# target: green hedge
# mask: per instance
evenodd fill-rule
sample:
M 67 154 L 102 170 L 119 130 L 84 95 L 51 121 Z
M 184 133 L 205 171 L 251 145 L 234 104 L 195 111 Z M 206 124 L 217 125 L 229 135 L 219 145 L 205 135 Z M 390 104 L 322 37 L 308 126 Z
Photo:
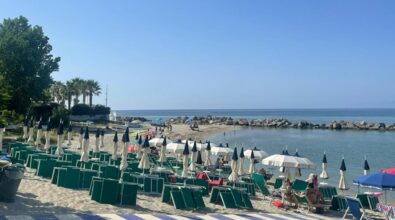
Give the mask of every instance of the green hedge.
M 88 106 L 90 105 L 82 104 L 76 104 L 78 105 L 74 105 L 71 109 L 71 115 L 106 115 L 110 114 L 111 109 L 102 105 L 96 105 L 92 107 Z

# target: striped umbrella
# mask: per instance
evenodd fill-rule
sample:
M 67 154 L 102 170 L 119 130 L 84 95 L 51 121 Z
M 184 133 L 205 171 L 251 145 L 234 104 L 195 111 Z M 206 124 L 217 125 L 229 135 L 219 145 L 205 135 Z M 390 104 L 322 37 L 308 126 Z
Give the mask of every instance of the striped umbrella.
M 100 141 L 100 129 L 98 129 L 96 130 L 95 139 L 95 147 L 93 151 L 95 153 L 99 153 L 100 151 L 99 147 Z
M 100 148 L 104 148 L 104 133 L 105 135 L 104 129 L 102 129 L 100 135 Z
M 181 176 L 183 177 L 187 177 L 188 175 L 188 167 L 189 151 L 189 147 L 188 142 L 186 142 L 184 148 L 182 155 L 183 153 L 183 167 L 182 174 Z
M 72 137 L 72 128 L 71 124 L 69 124 L 68 128 L 67 141 L 68 139 L 67 145 L 70 146 L 72 145 L 71 139 Z
M 118 145 L 118 134 L 116 130 L 114 135 L 113 142 L 113 150 L 111 158 L 112 160 L 116 160 L 117 159 Z
M 340 172 L 340 177 L 339 184 L 338 188 L 341 190 L 346 190 L 348 189 L 348 185 L 346 179 L 346 167 L 344 159 L 344 156 L 341 163 Z
M 120 165 L 120 169 L 122 172 L 127 169 L 128 165 L 127 159 L 128 157 L 128 146 L 130 141 L 129 134 L 129 128 L 127 127 L 124 134 L 123 133 L 122 139 L 123 145 L 122 156 Z
M 41 140 L 42 134 L 42 118 L 40 118 L 37 128 L 37 134 L 35 144 L 38 149 L 42 144 Z
M 51 128 L 51 124 L 50 117 L 48 120 L 46 129 L 45 134 L 45 144 L 44 149 L 47 150 L 50 148 L 50 144 Z
M 250 161 L 249 174 L 253 174 L 254 173 L 256 169 L 255 168 L 255 158 L 254 151 L 252 151 L 250 155 Z
M 240 176 L 244 175 L 244 170 L 243 166 L 244 162 L 244 148 L 241 148 L 241 151 L 239 156 L 240 160 L 239 160 L 238 175 Z
M 191 163 L 189 167 L 189 170 L 192 171 L 196 171 L 196 167 L 197 155 L 198 155 L 197 150 L 197 145 L 196 141 L 194 141 L 193 146 L 191 151 L 192 151 L 191 159 Z
M 329 179 L 329 176 L 327 172 L 327 159 L 326 154 L 325 152 L 323 157 L 322 164 L 322 171 L 320 175 L 320 178 L 323 179 Z
M 238 179 L 238 161 L 237 148 L 234 148 L 234 152 L 232 158 L 231 165 L 231 169 L 232 171 L 228 178 L 229 181 L 232 182 L 236 182 Z
M 83 138 L 83 145 L 82 152 L 80 160 L 82 162 L 88 162 L 89 160 L 89 132 L 88 127 L 86 127 Z
M 61 119 L 59 126 L 57 130 L 57 149 L 55 153 L 59 156 L 62 156 L 64 153 L 62 145 L 64 140 L 64 129 L 63 122 Z
M 364 167 L 364 175 L 368 175 L 369 171 L 370 171 L 370 167 L 366 158 L 365 156 Z

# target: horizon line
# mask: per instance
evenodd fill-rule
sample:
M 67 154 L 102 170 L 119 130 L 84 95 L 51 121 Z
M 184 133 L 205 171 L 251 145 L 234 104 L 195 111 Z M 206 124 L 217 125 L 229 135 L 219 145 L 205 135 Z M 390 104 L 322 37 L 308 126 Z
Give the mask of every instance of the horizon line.
M 156 108 L 158 109 L 116 109 L 110 111 L 148 111 L 169 110 L 175 110 L 179 111 L 182 110 L 186 111 L 195 110 L 395 110 L 395 107 L 369 107 L 365 108 L 357 107 L 353 107 L 349 108 L 222 108 L 188 108 L 184 109 L 180 108 L 181 109 L 168 109 L 166 108 L 162 109 Z

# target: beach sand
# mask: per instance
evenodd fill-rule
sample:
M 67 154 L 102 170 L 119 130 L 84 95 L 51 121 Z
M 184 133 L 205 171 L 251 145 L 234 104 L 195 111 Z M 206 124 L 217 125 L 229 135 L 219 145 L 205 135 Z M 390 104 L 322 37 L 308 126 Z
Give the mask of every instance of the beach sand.
M 0 215 L 29 215 L 81 213 L 114 213 L 118 214 L 131 213 L 149 213 L 153 214 L 157 213 L 172 214 L 190 214 L 196 211 L 187 211 L 176 210 L 172 205 L 166 204 L 161 202 L 160 196 L 138 194 L 137 207 L 127 206 L 120 206 L 101 204 L 91 200 L 87 190 L 73 190 L 64 188 L 51 184 L 49 179 L 43 179 L 34 175 L 35 170 L 27 169 L 25 176 L 20 185 L 15 203 L 0 203 Z M 270 205 L 269 198 L 264 199 L 261 193 L 257 191 L 257 196 L 252 198 L 252 202 L 255 209 L 250 211 L 239 209 L 226 209 L 222 206 L 209 203 L 209 197 L 204 198 L 207 209 L 197 211 L 199 213 L 217 213 L 240 214 L 248 212 L 258 212 L 285 213 L 286 211 Z M 175 125 L 171 134 L 165 134 L 173 139 L 178 138 L 182 138 L 186 134 L 193 139 L 204 140 L 210 135 L 216 132 L 225 132 L 235 129 L 230 127 L 216 125 L 214 126 L 201 126 L 199 132 L 194 132 L 190 130 L 188 126 L 180 125 Z M 105 146 L 104 150 L 111 151 L 113 134 L 107 134 L 105 137 Z M 76 148 L 78 145 L 78 136 L 74 136 L 72 147 Z M 94 147 L 94 136 L 91 136 L 90 146 Z

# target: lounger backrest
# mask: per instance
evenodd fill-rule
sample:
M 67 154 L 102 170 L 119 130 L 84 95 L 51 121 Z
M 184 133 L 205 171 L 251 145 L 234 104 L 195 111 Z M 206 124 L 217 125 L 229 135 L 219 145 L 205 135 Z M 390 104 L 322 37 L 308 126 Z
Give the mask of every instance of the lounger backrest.
M 292 185 L 292 189 L 296 192 L 301 192 L 306 190 L 308 183 L 305 181 L 297 179 L 295 179 Z
M 347 204 L 349 208 L 349 210 L 354 217 L 354 218 L 359 219 L 361 219 L 363 215 L 363 214 L 360 209 L 360 201 L 356 199 L 350 198 L 346 198 Z
M 376 196 L 368 196 L 368 200 L 369 204 L 371 210 L 377 210 L 377 205 L 379 202 L 378 197 Z
M 252 209 L 253 209 L 253 206 L 250 199 L 249 195 L 246 193 L 242 193 L 242 196 L 241 194 L 243 201 L 244 205 L 245 203 L 245 208 Z
M 196 207 L 196 205 L 194 201 L 191 189 L 185 188 L 181 188 L 181 191 L 180 189 L 182 196 L 182 197 L 185 203 L 185 207 L 188 209 L 195 209 Z
M 220 192 L 220 194 L 221 200 L 225 208 L 237 208 L 237 206 L 231 193 L 232 192 Z
M 238 207 L 244 208 L 245 206 L 245 205 L 242 198 L 240 191 L 233 189 L 231 189 L 231 193 L 235 202 Z
M 274 185 L 274 189 L 278 189 L 282 187 L 283 183 L 283 179 L 277 178 L 275 181 Z
M 199 191 L 192 191 L 193 196 L 196 206 L 196 208 L 206 208 L 202 195 L 203 194 Z
M 173 203 L 174 207 L 177 209 L 182 209 L 180 210 L 186 209 L 185 203 L 183 199 L 181 191 L 172 191 L 174 190 L 170 191 L 171 196 Z

